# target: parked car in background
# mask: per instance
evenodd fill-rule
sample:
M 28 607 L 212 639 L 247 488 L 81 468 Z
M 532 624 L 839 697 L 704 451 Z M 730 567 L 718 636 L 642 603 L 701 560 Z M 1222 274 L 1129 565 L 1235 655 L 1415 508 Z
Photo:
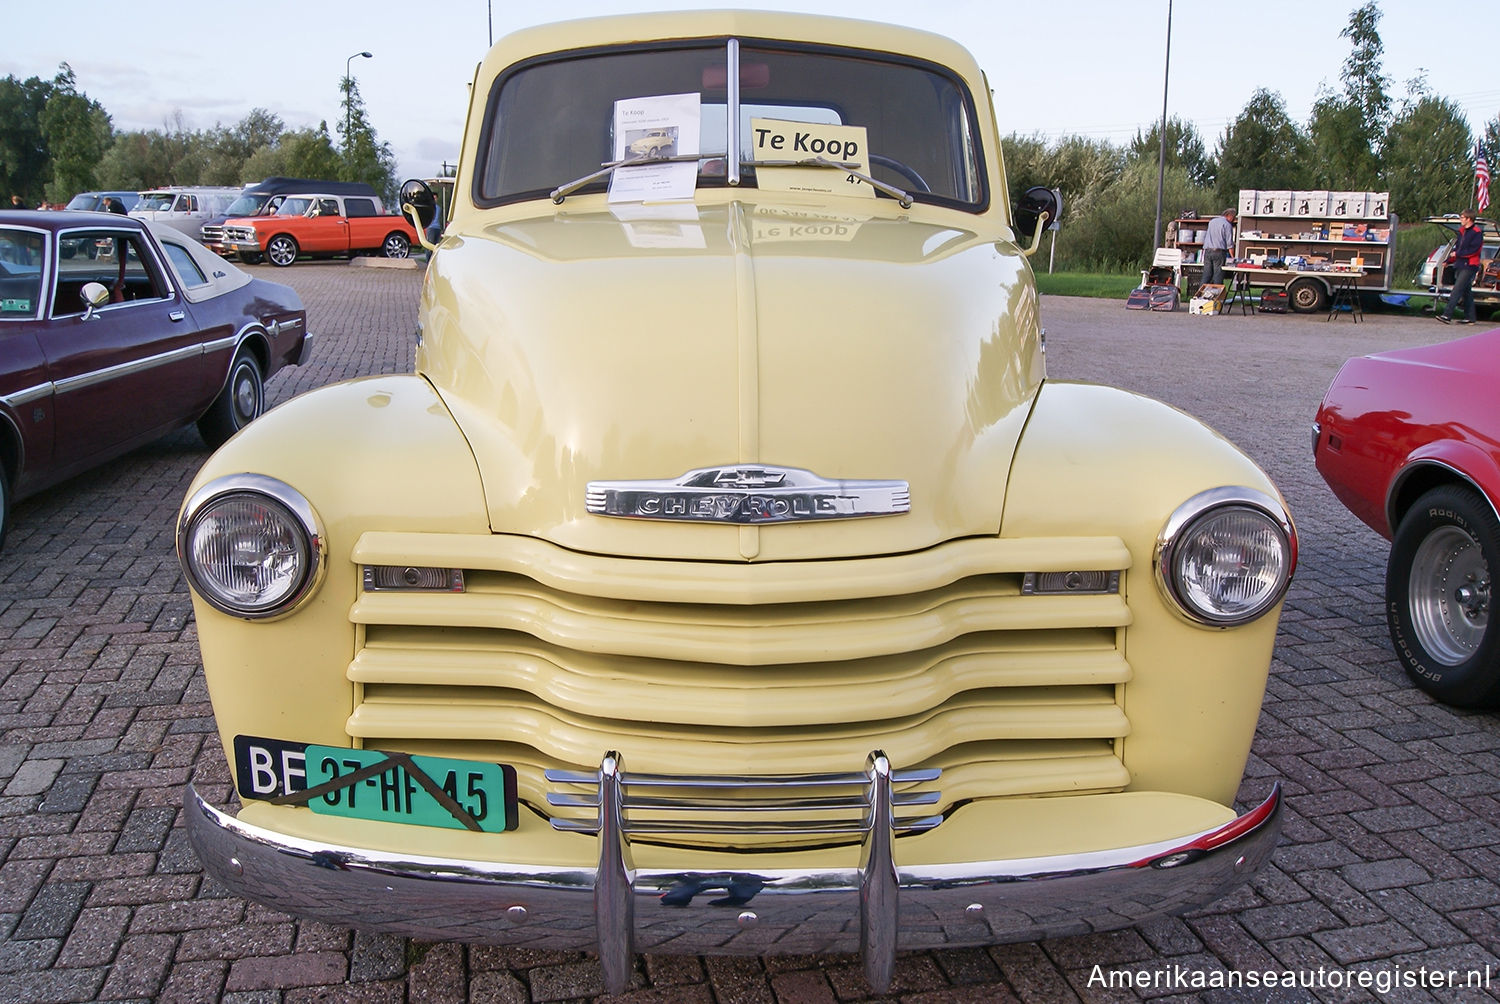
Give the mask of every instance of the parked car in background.
M 1455 244 L 1460 222 L 1456 213 L 1444 216 L 1429 217 L 1425 223 L 1443 226 L 1453 232 L 1453 236 L 1432 251 L 1422 265 L 1417 278 L 1417 285 L 1434 292 L 1445 293 L 1451 289 L 1454 277 L 1453 264 L 1450 260 Z M 1481 270 L 1474 286 L 1477 299 L 1500 300 L 1500 273 L 1496 267 L 1496 260 L 1500 255 L 1500 229 L 1494 221 L 1480 218 L 1476 220 L 1483 232 L 1483 248 L 1481 254 Z
M 403 217 L 386 214 L 380 200 L 374 196 L 340 195 L 321 192 L 284 195 L 277 211 L 267 216 L 232 218 L 225 220 L 223 246 L 253 264 L 263 258 L 278 266 L 290 266 L 299 256 L 324 257 L 378 254 L 397 259 L 408 258 L 412 244 L 420 242 L 415 228 Z
M 239 189 L 199 186 L 155 189 L 141 192 L 138 201 L 129 211 L 132 216 L 165 224 L 179 230 L 195 240 L 199 237 L 202 225 L 209 219 L 222 214 L 227 207 L 239 195 Z
M 1339 499 L 1361 520 L 1392 542 L 1385 581 L 1386 617 L 1396 656 L 1414 683 L 1440 701 L 1463 707 L 1500 707 L 1500 621 L 1492 611 L 1492 580 L 1500 564 L 1500 341 L 1500 329 L 1453 341 L 1350 359 L 1335 378 L 1319 408 L 1314 429 L 1314 453 L 1318 469 Z
M 131 191 L 102 191 L 100 192 L 86 192 L 75 195 L 64 208 L 68 210 L 107 212 L 106 199 L 115 199 L 126 213 L 133 209 L 140 197 L 139 193 Z
M 451 212 L 422 284 L 415 370 L 318 388 L 271 412 L 211 457 L 190 486 L 177 529 L 215 719 L 241 807 L 233 814 L 187 791 L 187 832 L 207 871 L 229 892 L 347 927 L 598 953 L 610 992 L 629 986 L 636 953 L 861 952 L 869 984 L 886 989 L 898 950 L 1033 940 L 1121 926 L 1200 904 L 1248 878 L 1269 857 L 1279 829 L 1279 788 L 1236 810 L 1297 542 L 1278 490 L 1244 453 L 1178 410 L 1121 390 L 1047 379 L 1039 298 L 1027 257 L 1055 205 L 1012 211 L 990 86 L 957 42 L 885 24 L 738 10 L 607 18 L 529 29 L 496 43 L 476 72 Z M 619 167 L 627 129 L 677 126 L 679 162 Z M 418 181 L 402 188 L 419 219 L 434 197 Z M 272 238 L 281 217 L 231 222 Z
M 312 344 L 301 301 L 291 288 L 253 278 L 174 229 L 116 214 L 0 211 L 0 524 L 0 540 L 8 524 L 10 503 L 194 421 L 209 446 L 220 445 L 264 410 L 264 380 L 286 365 L 303 361 Z M 96 258 L 65 253 L 69 245 L 107 246 Z
M 226 256 L 235 253 L 224 244 L 224 224 L 229 218 L 271 215 L 278 209 L 285 195 L 306 192 L 328 192 L 333 194 L 363 196 L 378 198 L 378 194 L 372 186 L 359 182 L 340 182 L 273 176 L 253 185 L 247 186 L 222 214 L 206 221 L 200 230 L 200 240 L 209 249 Z

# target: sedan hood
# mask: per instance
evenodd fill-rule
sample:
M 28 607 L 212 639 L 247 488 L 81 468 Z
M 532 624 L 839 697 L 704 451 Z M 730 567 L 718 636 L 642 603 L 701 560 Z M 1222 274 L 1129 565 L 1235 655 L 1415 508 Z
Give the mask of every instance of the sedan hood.
M 1007 231 L 989 235 L 902 216 L 828 217 L 798 207 L 736 202 L 718 206 L 624 207 L 615 213 L 562 211 L 492 224 L 479 232 L 450 234 L 430 265 L 424 289 L 418 369 L 434 383 L 473 447 L 494 532 L 528 534 L 591 553 L 739 561 L 841 557 L 916 550 L 956 537 L 997 533 L 1010 461 L 1042 374 L 1034 284 Z M 675 481 L 691 471 L 721 470 L 744 494 L 717 504 L 720 515 L 767 505 L 755 488 L 784 478 L 783 467 L 833 481 L 906 482 L 911 507 L 900 514 L 754 525 L 626 518 L 589 512 L 590 484 Z

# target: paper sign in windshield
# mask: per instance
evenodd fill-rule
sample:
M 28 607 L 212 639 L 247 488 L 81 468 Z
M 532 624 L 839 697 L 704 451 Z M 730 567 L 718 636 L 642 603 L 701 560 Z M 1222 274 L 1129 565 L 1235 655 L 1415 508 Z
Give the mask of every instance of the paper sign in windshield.
M 758 163 L 820 159 L 851 164 L 861 173 L 868 173 L 868 146 L 865 127 L 821 124 L 762 118 L 751 118 L 751 139 L 753 159 Z M 787 191 L 875 198 L 875 190 L 852 173 L 823 167 L 757 166 L 757 185 L 762 190 Z
M 617 161 L 648 160 L 679 156 L 697 156 L 700 152 L 700 94 L 690 93 L 625 99 L 615 102 L 613 158 Z M 609 202 L 631 202 L 691 199 L 695 190 L 698 167 L 696 159 L 680 163 L 647 163 L 640 166 L 621 166 L 610 177 Z

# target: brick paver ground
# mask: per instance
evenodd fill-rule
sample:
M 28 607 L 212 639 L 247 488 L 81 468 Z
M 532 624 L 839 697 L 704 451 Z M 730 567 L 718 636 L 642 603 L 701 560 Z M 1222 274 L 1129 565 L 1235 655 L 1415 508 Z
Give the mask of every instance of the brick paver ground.
M 1500 979 L 1500 719 L 1443 708 L 1411 689 L 1389 651 L 1379 599 L 1387 546 L 1336 503 L 1311 465 L 1309 424 L 1321 393 L 1346 356 L 1456 335 L 1429 320 L 1368 315 L 1365 323 L 1290 315 L 1205 317 L 1124 311 L 1119 302 L 1045 298 L 1050 374 L 1126 386 L 1164 399 L 1207 420 L 1266 466 L 1295 510 L 1303 555 L 1284 615 L 1271 682 L 1241 799 L 1258 802 L 1280 778 L 1289 797 L 1284 839 L 1270 866 L 1242 891 L 1202 912 L 1114 933 L 1031 944 L 901 955 L 889 998 L 913 1004 L 1187 999 L 1297 1001 L 1495 999 Z M 172 519 L 205 448 L 189 429 L 14 507 L 12 532 L 0 559 L 0 1001 L 442 1002 L 587 1001 L 602 993 L 596 969 L 585 955 L 401 942 L 299 920 L 226 895 L 202 877 L 179 823 L 183 784 L 220 789 L 228 782 L 200 669 L 190 604 L 172 551 Z M 410 368 L 420 271 L 305 263 L 286 270 L 255 270 L 300 289 L 319 339 L 316 361 L 271 382 L 273 402 L 339 378 Z M 642 958 L 628 1002 L 839 1002 L 869 999 L 854 958 Z M 1315 987 L 1196 992 L 1180 981 L 1233 971 L 1289 972 Z M 1433 986 L 1476 971 L 1480 988 Z

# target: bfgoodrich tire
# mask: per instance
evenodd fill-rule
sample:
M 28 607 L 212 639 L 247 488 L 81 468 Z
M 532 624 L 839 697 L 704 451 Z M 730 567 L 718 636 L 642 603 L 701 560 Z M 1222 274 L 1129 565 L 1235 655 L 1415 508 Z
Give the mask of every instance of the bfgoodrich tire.
M 1484 498 L 1467 486 L 1444 486 L 1424 494 L 1402 519 L 1394 537 L 1386 577 L 1386 603 L 1388 626 L 1397 657 L 1414 683 L 1437 700 L 1459 707 L 1488 708 L 1500 705 L 1500 628 L 1490 615 L 1492 574 L 1500 565 L 1500 521 Z

